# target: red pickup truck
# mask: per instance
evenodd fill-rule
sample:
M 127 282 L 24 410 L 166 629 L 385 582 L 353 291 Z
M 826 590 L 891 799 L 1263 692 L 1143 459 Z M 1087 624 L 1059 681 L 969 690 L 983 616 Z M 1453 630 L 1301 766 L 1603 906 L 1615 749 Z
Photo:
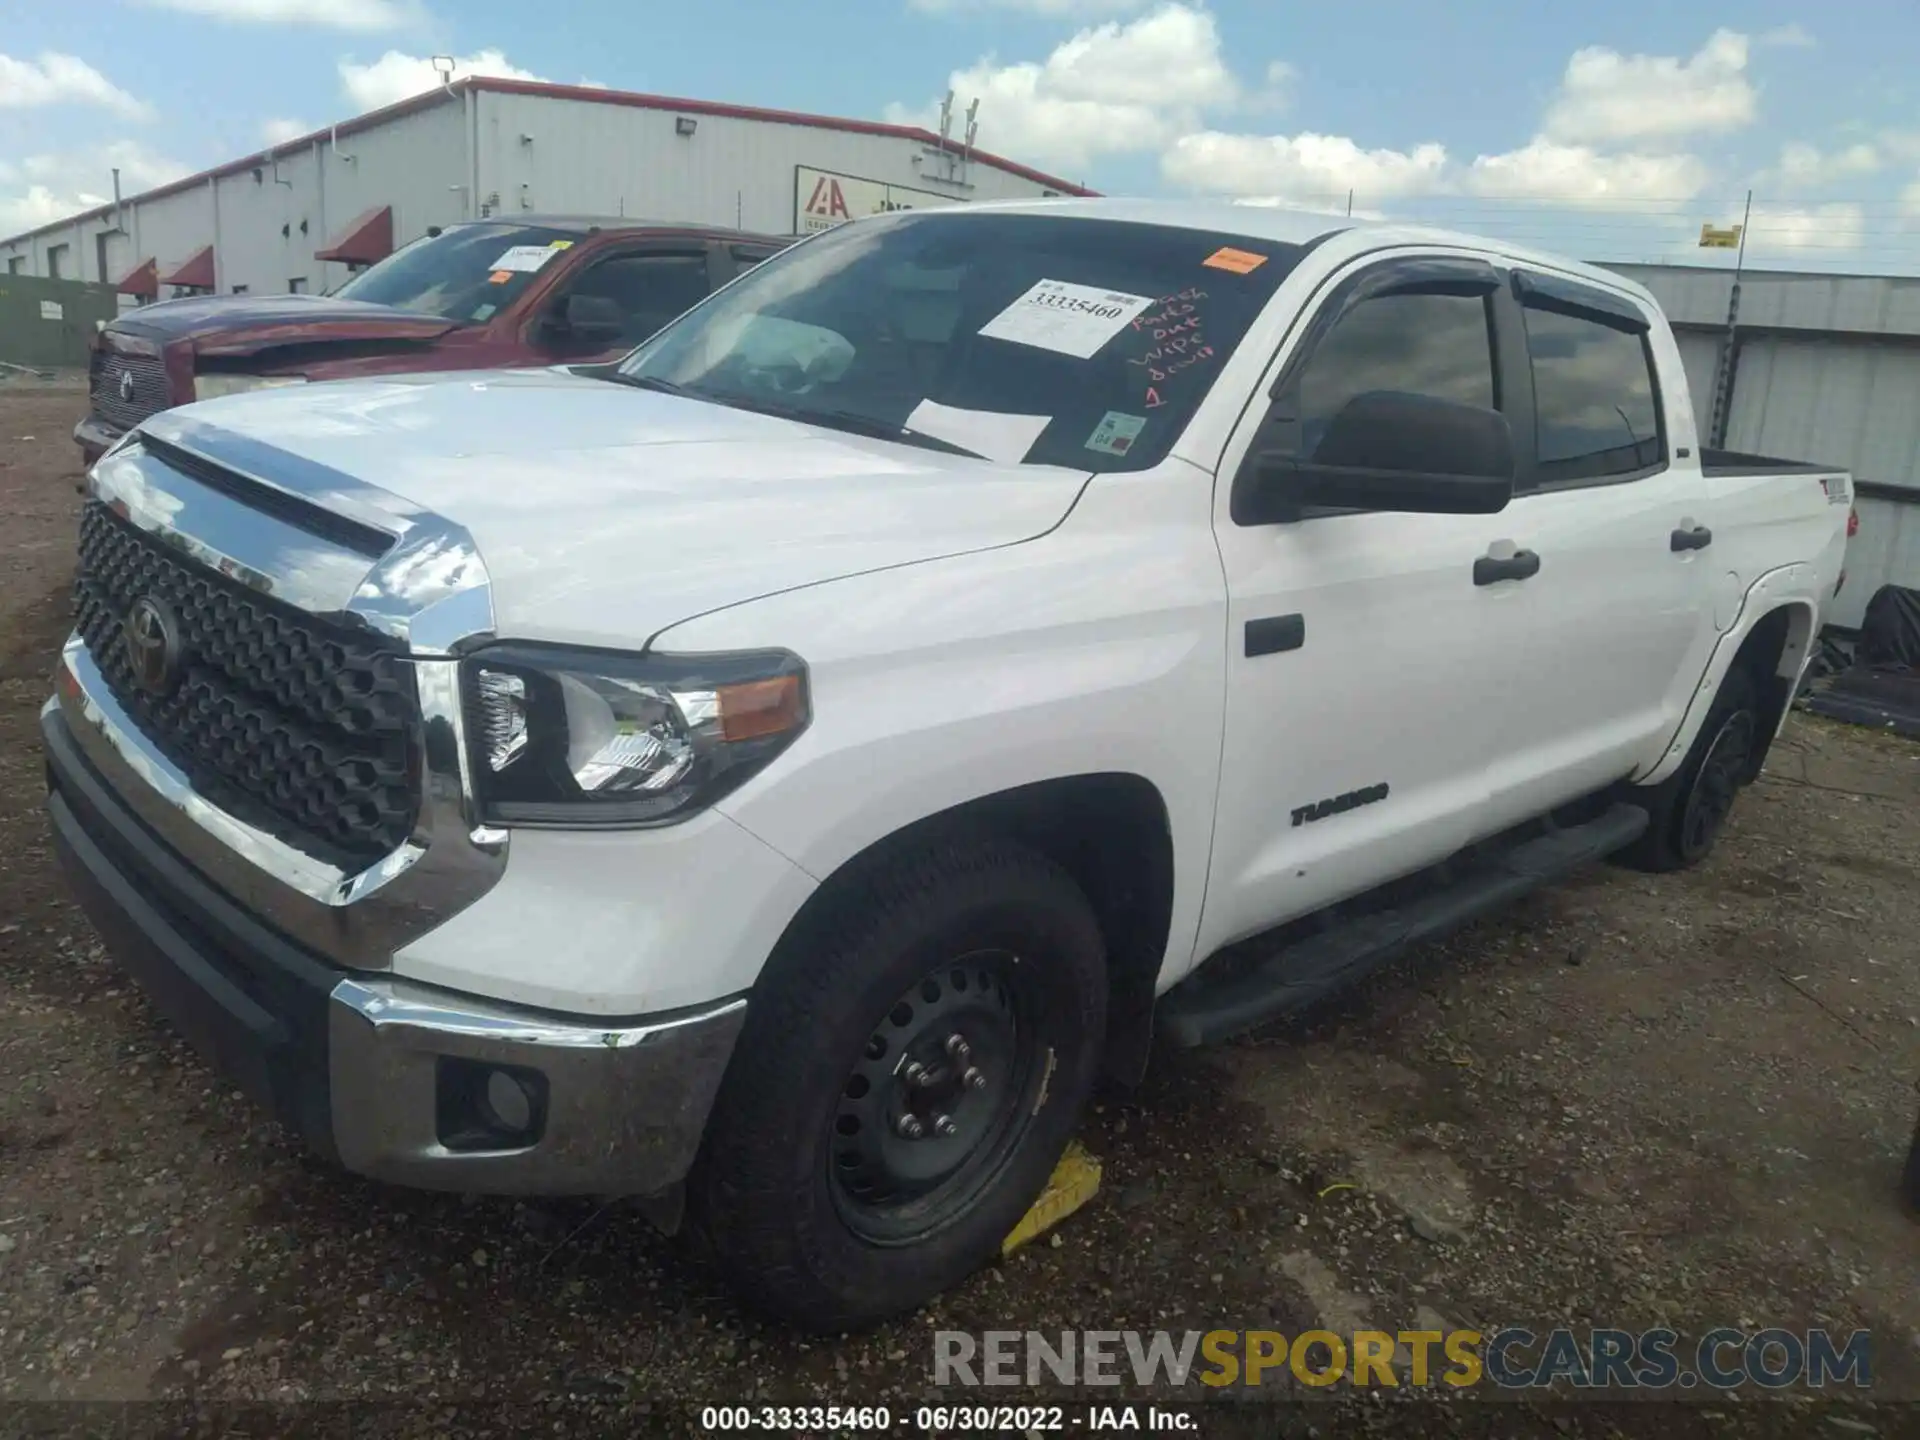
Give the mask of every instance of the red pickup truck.
M 792 242 L 793 238 L 624 219 L 530 216 L 462 223 L 432 232 L 360 273 L 329 295 L 199 296 L 159 302 L 124 314 L 95 336 L 90 363 L 90 411 L 73 432 L 88 467 L 125 431 L 159 410 L 242 390 L 364 375 L 606 361 L 621 355 L 714 290 Z

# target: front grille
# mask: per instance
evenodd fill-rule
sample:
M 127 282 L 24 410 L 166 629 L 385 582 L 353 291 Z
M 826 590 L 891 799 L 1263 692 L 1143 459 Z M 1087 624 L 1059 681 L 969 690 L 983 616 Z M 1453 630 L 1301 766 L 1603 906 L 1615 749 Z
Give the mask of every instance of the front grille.
M 413 760 L 418 707 L 411 670 L 397 646 L 379 637 L 345 629 L 267 597 L 171 550 L 95 501 L 83 509 L 74 600 L 77 628 L 110 688 L 152 742 L 186 773 L 195 790 L 230 813 L 319 859 L 357 869 L 395 850 L 412 832 L 417 802 Z M 177 629 L 179 656 L 170 688 L 156 694 L 138 684 L 122 623 L 143 596 L 170 614 Z
M 161 358 L 123 353 L 107 349 L 95 349 L 90 364 L 90 402 L 93 413 L 112 427 L 122 430 L 130 429 L 153 414 L 170 407 L 169 388 L 164 364 Z M 131 397 L 122 394 L 123 382 L 131 376 Z

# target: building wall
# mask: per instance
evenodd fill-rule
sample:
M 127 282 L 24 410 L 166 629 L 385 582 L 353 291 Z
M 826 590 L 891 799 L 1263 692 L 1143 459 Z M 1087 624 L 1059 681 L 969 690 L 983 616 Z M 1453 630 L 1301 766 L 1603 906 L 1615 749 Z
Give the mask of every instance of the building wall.
M 1749 270 L 1742 277 L 1739 323 L 1744 327 L 1836 333 L 1920 336 L 1920 278 L 1813 274 Z M 1607 267 L 1645 286 L 1657 299 L 1671 322 L 1678 325 L 1725 326 L 1733 277 L 1730 268 L 1620 264 Z
M 1728 433 L 1729 448 L 1843 465 L 1868 486 L 1895 488 L 1896 494 L 1867 494 L 1859 497 L 1860 530 L 1848 548 L 1848 585 L 1832 606 L 1830 622 L 1848 628 L 1856 627 L 1874 590 L 1887 583 L 1920 588 L 1920 342 L 1761 337 L 1742 342 Z
M 1680 352 L 1697 423 L 1703 436 L 1711 422 L 1713 389 L 1717 374 L 1718 359 L 1724 332 L 1720 329 L 1692 329 L 1676 328 L 1675 337 Z
M 221 238 L 218 251 L 222 292 L 244 283 L 254 293 L 284 293 L 293 278 L 305 278 L 309 292 L 322 292 L 347 279 L 347 267 L 312 258 L 361 213 L 385 204 L 393 207 L 396 245 L 422 235 L 430 226 L 454 224 L 467 216 L 465 101 L 458 97 L 337 140 L 319 139 L 278 160 L 278 184 L 272 162 L 263 165 L 260 182 L 247 172 L 219 180 Z
M 107 236 L 108 282 L 116 282 L 142 258 L 156 257 L 162 276 L 209 242 L 215 246 L 217 288 L 224 294 L 241 285 L 254 293 L 282 293 L 297 276 L 315 293 L 345 280 L 346 268 L 312 259 L 343 226 L 370 207 L 393 205 L 396 244 L 467 216 L 468 200 L 465 96 L 459 96 L 332 141 L 322 138 L 185 186 L 130 200 L 120 210 L 125 233 L 116 233 L 112 214 L 86 219 L 0 246 L 0 275 L 13 255 L 25 256 L 27 273 L 45 275 L 49 247 L 66 245 L 69 271 L 77 260 L 89 281 L 99 281 L 99 237 Z
M 938 193 L 957 200 L 1030 199 L 1047 192 L 1040 184 L 977 162 L 964 165 L 961 184 L 946 180 L 946 158 L 909 139 L 709 114 L 692 115 L 694 134 L 679 136 L 673 110 L 484 91 L 477 93 L 478 165 L 482 195 L 501 216 L 530 211 L 621 215 L 720 225 L 778 234 L 795 231 L 795 166 L 805 166 Z
M 1920 343 L 1867 345 L 1840 339 L 1796 339 L 1763 337 L 1742 341 L 1728 439 L 1730 448 L 1848 466 L 1861 480 L 1911 490 L 1920 500 Z

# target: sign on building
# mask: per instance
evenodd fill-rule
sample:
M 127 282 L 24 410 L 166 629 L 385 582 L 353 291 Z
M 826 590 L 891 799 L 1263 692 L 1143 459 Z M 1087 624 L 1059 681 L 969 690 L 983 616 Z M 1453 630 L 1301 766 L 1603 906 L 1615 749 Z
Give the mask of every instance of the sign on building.
M 1739 248 L 1742 227 L 1738 225 L 1724 228 L 1720 228 L 1708 223 L 1702 225 L 1699 242 L 1701 248 Z
M 795 200 L 794 233 L 816 233 L 861 216 L 904 210 L 941 207 L 962 203 L 959 197 L 801 166 L 795 167 Z

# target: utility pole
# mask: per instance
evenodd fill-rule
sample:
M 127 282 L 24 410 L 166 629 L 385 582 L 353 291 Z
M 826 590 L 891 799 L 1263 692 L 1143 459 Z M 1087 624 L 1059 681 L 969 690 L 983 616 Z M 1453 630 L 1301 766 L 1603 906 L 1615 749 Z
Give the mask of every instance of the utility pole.
M 1707 444 L 1710 448 L 1724 448 L 1730 415 L 1731 398 L 1736 364 L 1736 339 L 1745 249 L 1751 214 L 1752 192 L 1748 189 L 1739 234 L 1735 272 L 1730 290 L 1727 320 L 1716 371 L 1716 381 Z

